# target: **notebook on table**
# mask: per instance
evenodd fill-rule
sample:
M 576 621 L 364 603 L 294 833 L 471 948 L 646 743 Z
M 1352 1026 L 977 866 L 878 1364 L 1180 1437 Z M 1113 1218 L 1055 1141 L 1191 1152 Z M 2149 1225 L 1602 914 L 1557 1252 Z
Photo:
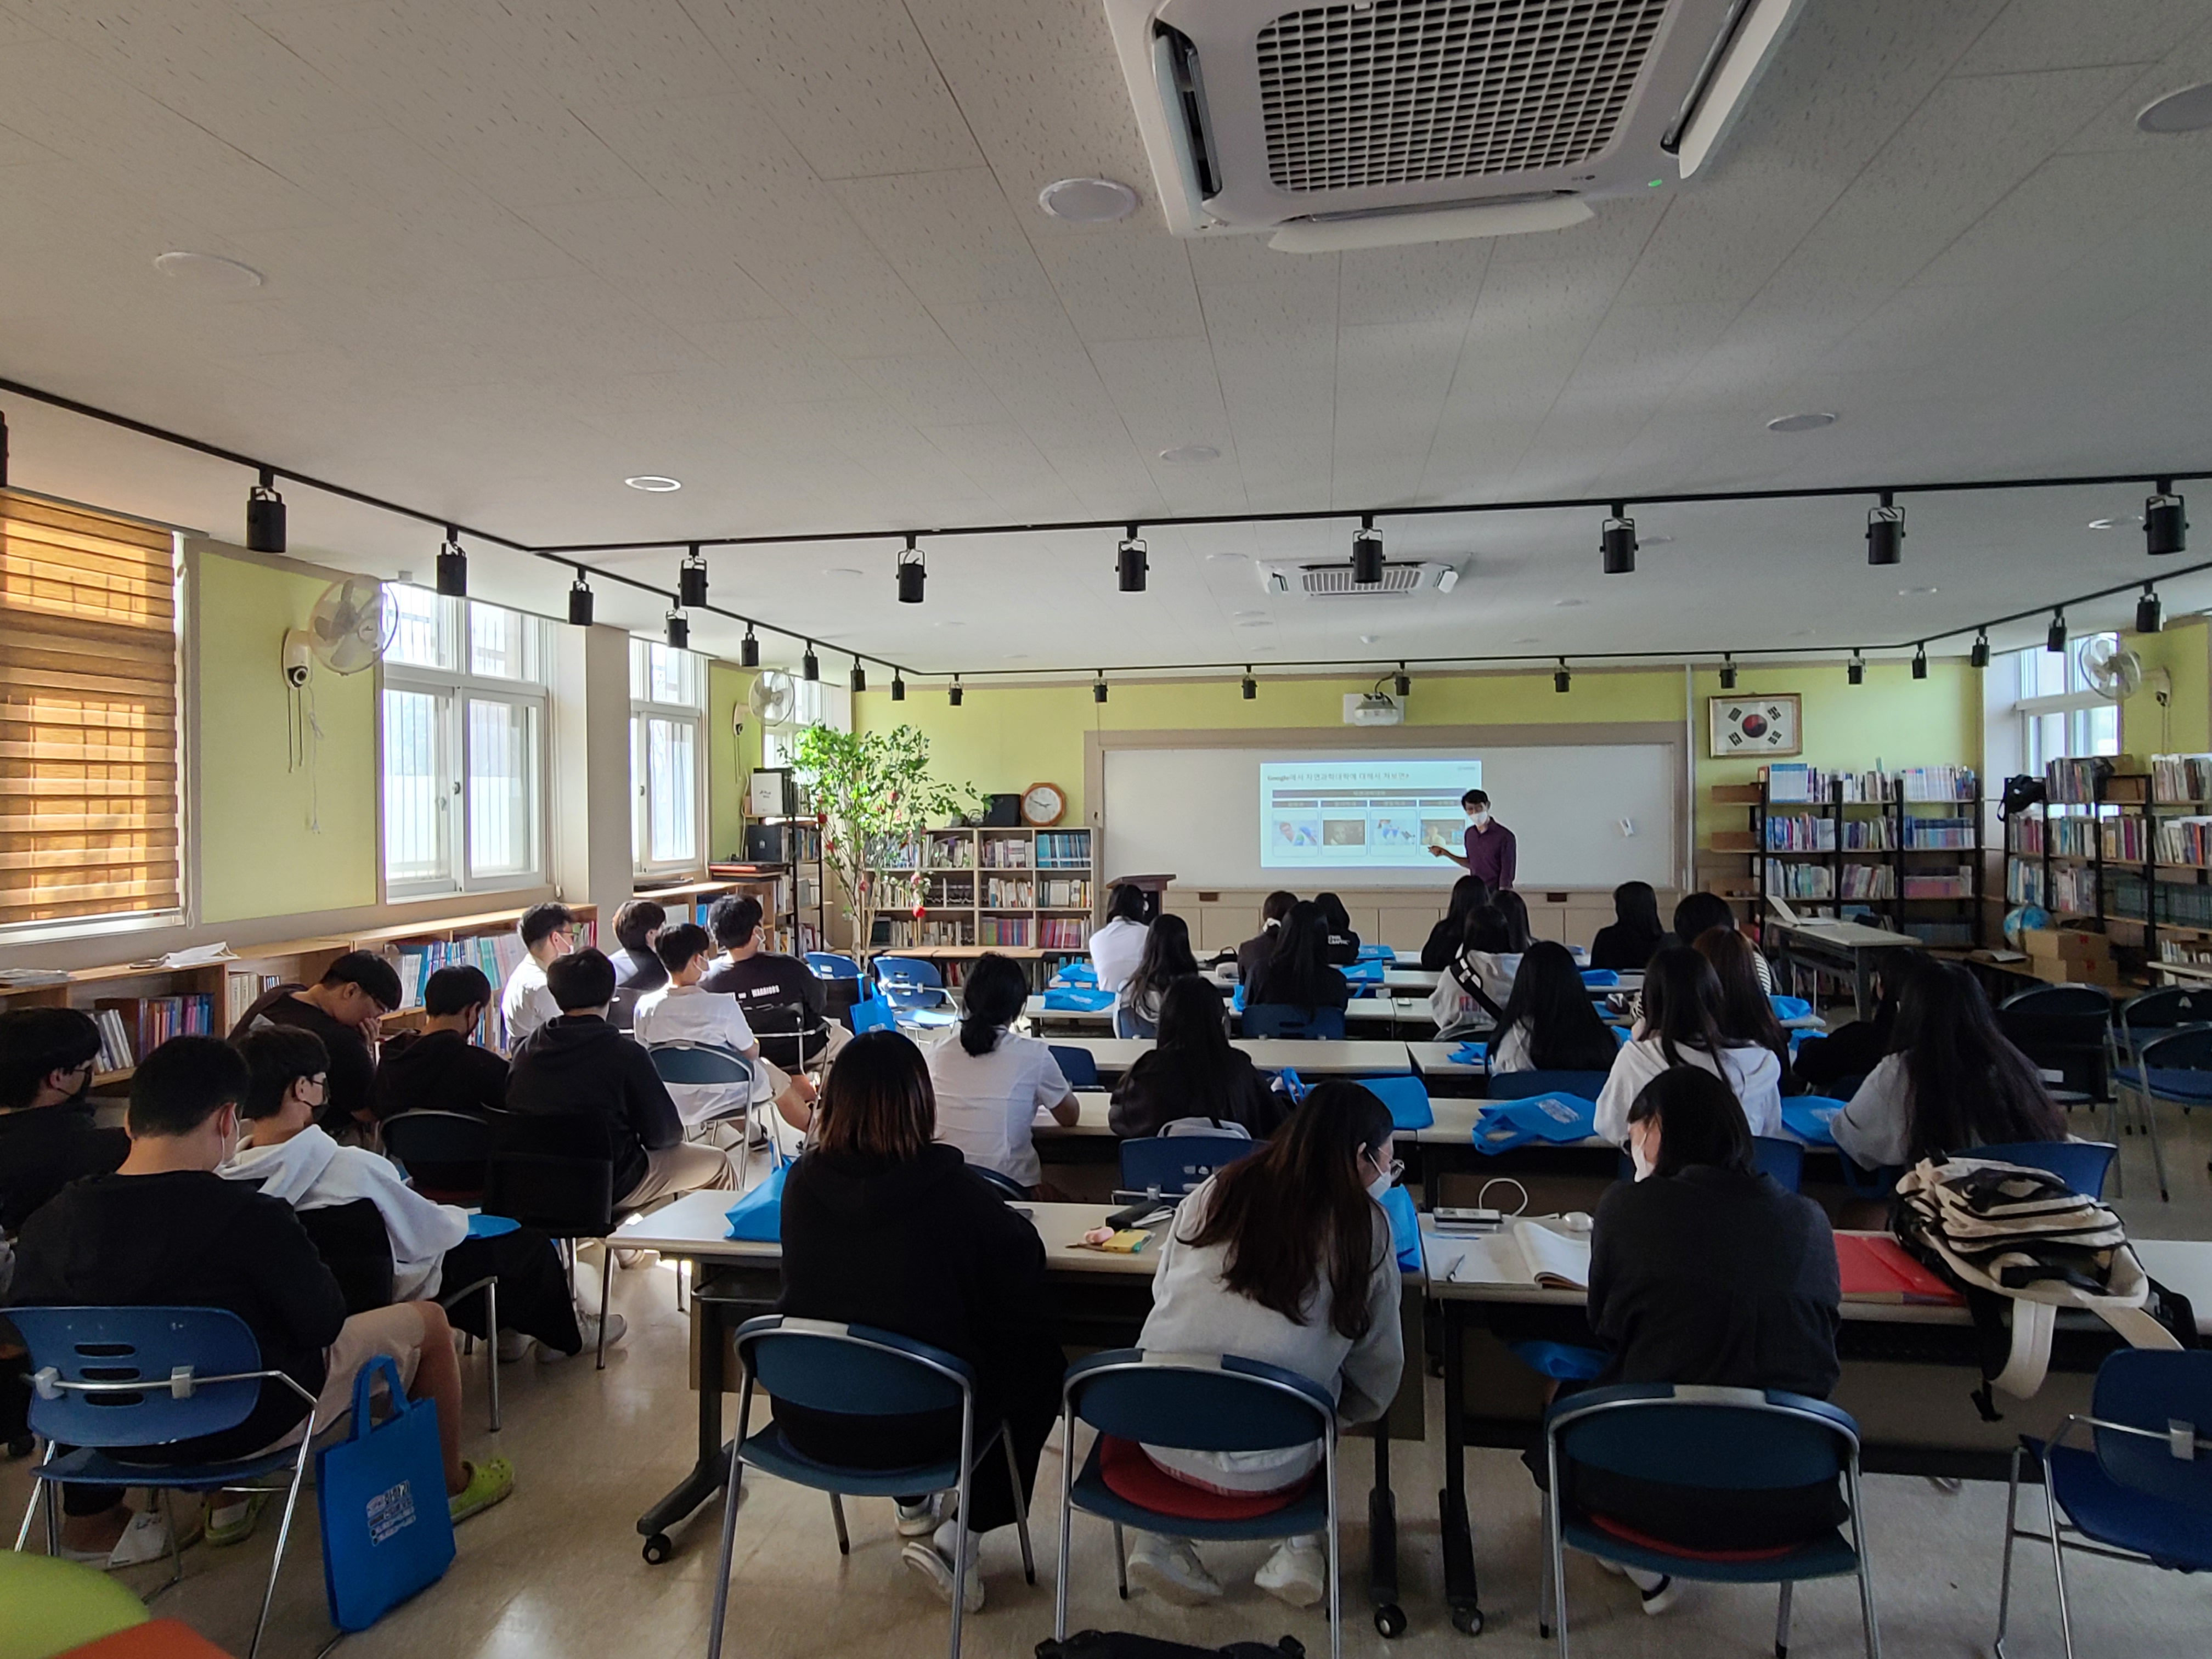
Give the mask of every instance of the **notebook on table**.
M 1837 1233 L 1834 1237 L 1843 1297 L 1854 1301 L 1896 1304 L 1957 1304 L 1964 1300 L 1958 1291 L 1907 1252 L 1895 1238 L 1882 1236 Z

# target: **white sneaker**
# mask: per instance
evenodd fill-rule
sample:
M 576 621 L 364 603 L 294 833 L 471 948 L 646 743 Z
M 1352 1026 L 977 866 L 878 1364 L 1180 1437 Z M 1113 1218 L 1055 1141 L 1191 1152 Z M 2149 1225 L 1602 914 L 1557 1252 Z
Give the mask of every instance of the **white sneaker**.
M 902 1504 L 895 1504 L 895 1524 L 897 1534 L 905 1538 L 926 1537 L 935 1532 L 939 1523 L 939 1496 L 933 1494 L 918 1505 L 911 1506 Z
M 1255 1576 L 1255 1585 L 1292 1607 L 1309 1608 L 1325 1598 L 1328 1587 L 1328 1562 L 1318 1540 L 1308 1534 L 1284 1540 Z
M 620 1346 L 626 1333 L 627 1324 L 625 1317 L 617 1312 L 605 1315 L 605 1346 L 611 1351 Z M 592 1318 L 587 1316 L 579 1322 L 585 1345 L 579 1353 L 593 1353 L 597 1347 Z M 537 1358 L 540 1364 L 555 1364 L 575 1357 L 560 1352 L 539 1342 L 537 1350 Z
M 1127 1574 L 1132 1584 L 1144 1588 L 1176 1606 L 1195 1607 L 1218 1601 L 1224 1594 L 1221 1584 L 1208 1570 L 1188 1540 L 1139 1532 L 1129 1557 Z
M 918 1538 L 904 1545 L 901 1558 L 908 1568 L 922 1577 L 949 1606 L 952 1595 L 953 1570 L 950 1557 L 927 1538 Z M 981 1612 L 986 1596 L 978 1562 L 972 1561 L 966 1572 L 962 1606 L 967 1614 Z
M 499 1364 L 511 1364 L 518 1362 L 525 1357 L 530 1348 L 532 1339 L 518 1332 L 502 1329 L 496 1335 L 496 1354 Z
M 1677 1580 L 1670 1575 L 1652 1575 L 1632 1571 L 1628 1576 L 1637 1583 L 1641 1598 L 1643 1612 L 1649 1616 L 1656 1616 L 1668 1611 L 1679 1598 L 1680 1587 Z M 1645 1583 L 1644 1579 L 1656 1577 L 1656 1583 Z

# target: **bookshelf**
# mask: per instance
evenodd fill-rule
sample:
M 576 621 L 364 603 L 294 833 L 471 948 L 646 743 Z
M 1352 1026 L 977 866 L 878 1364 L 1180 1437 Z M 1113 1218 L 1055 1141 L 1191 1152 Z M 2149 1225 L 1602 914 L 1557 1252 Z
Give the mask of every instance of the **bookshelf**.
M 990 951 L 1045 963 L 1085 953 L 1097 896 L 1091 830 L 981 827 L 926 830 L 915 843 L 872 848 L 869 872 L 877 894 L 877 939 L 871 948 L 929 956 L 956 967 L 946 977 L 957 983 L 957 963 Z
M 1844 915 L 1855 912 L 1871 915 L 1933 946 L 1965 947 L 1980 944 L 1982 927 L 1982 814 L 1976 776 L 1965 768 L 1911 768 L 1898 773 L 1824 774 L 1808 766 L 1770 767 L 1756 828 L 1760 848 L 1756 872 L 1758 894 L 1779 896 L 1802 914 Z
M 2151 960 L 2183 965 L 2212 963 L 2212 755 L 2153 755 L 2147 768 L 2133 756 L 2053 761 L 2045 766 L 2044 799 L 2007 818 L 2005 828 L 2005 894 L 2008 904 L 2038 905 L 2057 921 L 2087 921 Z
M 1728 823 L 1712 830 L 1697 860 L 1698 886 L 1744 908 L 1743 920 L 1754 936 L 1763 918 L 1757 866 L 1762 842 L 1765 791 L 1763 782 L 1710 786 L 1709 797 L 1717 824 Z M 1742 829 L 1736 828 L 1729 816 L 1740 811 L 1747 814 Z

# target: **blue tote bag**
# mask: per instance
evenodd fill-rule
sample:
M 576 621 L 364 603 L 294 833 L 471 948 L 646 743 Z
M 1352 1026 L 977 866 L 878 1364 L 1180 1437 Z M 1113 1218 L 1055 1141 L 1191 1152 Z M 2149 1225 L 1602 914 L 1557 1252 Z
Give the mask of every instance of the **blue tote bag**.
M 434 1402 L 409 1401 L 395 1362 L 380 1355 L 362 1367 L 354 1383 L 351 1436 L 317 1453 L 316 1473 L 327 1601 L 331 1620 L 342 1632 L 368 1629 L 387 1610 L 443 1577 L 455 1553 Z M 387 1384 L 394 1413 L 381 1425 L 370 1424 L 370 1400 L 374 1381 L 381 1374 Z
M 753 1242 L 775 1242 L 780 1240 L 781 1199 L 791 1164 L 786 1164 L 775 1170 L 768 1177 L 750 1188 L 726 1212 L 730 1239 Z

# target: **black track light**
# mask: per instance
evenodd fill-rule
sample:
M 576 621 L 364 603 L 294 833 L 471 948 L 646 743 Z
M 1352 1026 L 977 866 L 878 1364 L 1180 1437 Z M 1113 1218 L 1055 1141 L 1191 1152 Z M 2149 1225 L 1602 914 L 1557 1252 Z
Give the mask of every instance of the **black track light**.
M 1139 526 L 1132 523 L 1117 550 L 1117 581 L 1119 591 L 1124 593 L 1146 592 L 1148 568 L 1148 545 L 1139 536 Z
M 2135 617 L 2135 631 L 2140 634 L 2154 634 L 2161 631 L 2163 621 L 2162 602 L 2152 585 L 2146 583 L 2136 605 Z
M 1893 491 L 1881 491 L 1878 506 L 1869 511 L 1866 532 L 1869 565 L 1875 566 L 1893 566 L 1901 562 L 1902 544 L 1906 536 L 1904 509 L 1895 505 Z
M 890 700 L 894 702 L 902 702 L 906 697 L 906 685 L 900 671 L 895 667 L 893 679 L 890 685 Z
M 1915 654 L 1911 660 L 1911 678 L 1917 680 L 1925 680 L 1928 677 L 1928 661 L 1924 641 L 1917 646 Z
M 2156 493 L 2146 499 L 2144 512 L 2144 528 L 2147 552 L 2152 556 L 2166 556 L 2185 551 L 2187 525 L 2184 499 L 2172 492 L 2172 480 L 2162 478 L 2156 483 Z
M 1403 662 L 1401 662 L 1395 680 L 1395 690 L 1397 698 L 1403 699 L 1409 696 L 1412 686 L 1412 681 Z
M 274 471 L 264 467 L 259 471 L 258 482 L 250 489 L 246 517 L 246 546 L 252 550 L 267 553 L 283 553 L 287 548 L 285 502 L 275 489 Z
M 1257 684 L 1249 664 L 1241 683 L 1241 694 L 1243 700 L 1249 701 L 1256 700 Z
M 594 618 L 594 596 L 583 568 L 579 567 L 568 593 L 568 621 L 575 627 L 591 627 Z
M 963 705 L 963 690 L 959 680 L 959 677 L 956 674 L 948 692 L 949 705 L 956 708 Z
M 1846 668 L 1848 684 L 1852 686 L 1860 686 L 1864 684 L 1865 665 L 1861 653 L 1856 647 Z
M 665 621 L 666 644 L 672 648 L 679 649 L 689 648 L 689 619 L 680 609 L 672 608 L 666 613 Z
M 1378 586 L 1383 579 L 1384 557 L 1382 537 L 1374 527 L 1373 514 L 1362 515 L 1362 526 L 1353 538 L 1352 551 L 1352 582 L 1357 587 Z
M 1722 690 L 1731 691 L 1736 689 L 1738 672 L 1730 654 L 1724 654 L 1723 665 L 1719 672 L 1719 684 Z
M 865 692 L 867 688 L 866 672 L 862 660 L 855 657 L 849 678 L 850 690 L 856 694 Z
M 1979 630 L 1971 649 L 1970 660 L 1972 666 L 1978 669 L 1985 669 L 1990 666 L 1991 653 L 1990 643 L 1985 628 Z
M 1632 574 L 1635 571 L 1638 546 L 1635 521 L 1626 515 L 1626 502 L 1615 502 L 1601 529 L 1602 571 L 1607 574 Z
M 924 600 L 924 589 L 927 574 L 924 556 L 916 545 L 916 538 L 910 532 L 906 538 L 906 546 L 898 556 L 896 568 L 896 595 L 901 604 L 921 605 Z
M 1103 704 L 1108 701 L 1108 686 L 1103 676 L 1103 671 L 1099 671 L 1091 689 L 1095 703 Z
M 745 635 L 740 643 L 740 662 L 742 668 L 755 669 L 760 665 L 760 647 L 752 624 L 749 623 Z
M 1567 666 L 1565 659 L 1563 656 L 1559 660 L 1559 665 L 1553 676 L 1555 693 L 1566 694 L 1571 690 L 1571 673 Z
M 691 544 L 679 568 L 678 604 L 686 608 L 705 608 L 708 603 L 708 567 L 698 544 Z
M 2054 653 L 2063 653 L 2067 648 L 2068 638 L 2067 627 L 2063 609 L 2054 609 L 2051 624 L 2046 635 L 2046 651 Z
M 465 598 L 467 594 L 467 558 L 459 542 L 457 528 L 448 525 L 445 530 L 445 539 L 436 556 L 435 571 L 435 590 L 440 596 L 451 598 Z
M 818 682 L 820 678 L 820 665 L 811 640 L 805 641 L 805 649 L 802 660 L 802 678 L 809 682 Z

